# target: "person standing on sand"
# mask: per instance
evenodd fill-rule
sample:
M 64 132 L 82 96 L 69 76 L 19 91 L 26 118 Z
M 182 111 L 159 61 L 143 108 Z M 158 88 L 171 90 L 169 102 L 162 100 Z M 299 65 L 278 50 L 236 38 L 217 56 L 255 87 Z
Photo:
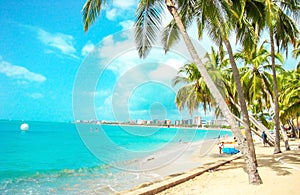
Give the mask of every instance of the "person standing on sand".
M 222 142 L 218 144 L 219 148 L 219 154 L 222 154 L 222 150 L 224 147 L 224 142 Z
M 265 132 L 266 131 L 263 131 L 262 136 L 264 146 L 266 146 L 267 142 L 267 136 Z

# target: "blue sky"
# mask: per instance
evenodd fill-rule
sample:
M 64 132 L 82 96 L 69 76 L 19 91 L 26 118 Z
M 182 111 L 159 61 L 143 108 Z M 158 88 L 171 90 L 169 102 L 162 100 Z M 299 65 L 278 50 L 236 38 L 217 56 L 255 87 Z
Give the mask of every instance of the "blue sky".
M 0 23 L 1 27 L 0 34 L 0 119 L 40 120 L 45 121 L 73 121 L 73 90 L 75 81 L 81 66 L 86 60 L 88 53 L 94 49 L 97 44 L 103 43 L 103 55 L 110 55 L 117 43 L 109 42 L 109 37 L 115 33 L 132 26 L 134 18 L 134 14 L 137 4 L 136 0 L 122 1 L 117 1 L 103 10 L 100 20 L 93 24 L 88 32 L 84 33 L 83 28 L 81 10 L 85 0 L 71 1 L 57 1 L 31 0 L 13 1 L 0 1 L 1 10 L 0 15 Z M 112 64 L 104 73 L 96 87 L 87 93 L 92 95 L 93 104 L 98 120 L 115 120 L 115 115 L 130 115 L 130 119 L 150 119 L 151 105 L 163 100 L 162 107 L 176 115 L 168 117 L 176 118 L 180 116 L 174 103 L 175 92 L 162 93 L 152 97 L 149 91 L 146 97 L 142 96 L 138 89 L 136 94 L 131 94 L 127 102 L 123 102 L 128 108 L 125 114 L 119 113 L 117 108 L 113 109 L 111 98 L 117 95 L 112 95 L 114 87 L 121 76 L 134 66 L 133 62 L 122 69 Z M 93 115 L 89 109 L 78 117 L 84 119 L 92 119 Z M 149 85 L 155 91 L 165 87 Z M 161 67 L 154 63 L 154 67 L 150 68 L 152 72 Z M 168 75 L 165 80 L 172 79 L 173 75 Z M 144 100 L 144 104 L 140 102 L 140 98 Z M 92 67 L 91 72 L 98 67 Z M 142 72 L 147 75 L 145 68 Z M 126 92 L 119 92 L 122 96 Z M 84 98 L 82 104 L 84 109 Z
M 175 50 L 167 55 L 163 53 L 159 43 L 146 60 L 139 59 L 135 48 L 131 30 L 124 31 L 132 26 L 134 19 L 134 15 L 137 4 L 137 0 L 114 0 L 112 5 L 105 8 L 97 22 L 91 26 L 88 32 L 84 33 L 83 28 L 81 10 L 85 2 L 84 0 L 73 1 L 69 0 L 61 1 L 28 0 L 20 1 L 13 0 L 9 1 L 0 1 L 0 44 L 0 119 L 11 119 L 49 121 L 71 121 L 75 119 L 122 120 L 164 118 L 177 119 L 182 117 L 175 105 L 174 100 L 177 88 L 171 85 L 171 79 L 175 76 L 177 69 L 189 60 L 183 44 L 179 42 Z M 200 48 L 199 51 L 210 50 L 210 42 L 205 39 L 202 43 L 206 48 Z M 192 36 L 196 34 L 194 30 L 190 30 Z M 188 118 L 185 112 L 183 118 Z M 201 109 L 198 114 L 203 114 Z
M 82 22 L 81 9 L 85 2 L 84 0 L 72 1 L 56 1 L 32 0 L 14 1 L 0 1 L 1 10 L 0 13 L 0 22 L 1 26 L 0 35 L 0 108 L 0 118 L 9 119 L 34 120 L 52 120 L 65 121 L 72 120 L 73 116 L 72 107 L 72 95 L 73 83 L 78 69 L 88 53 L 93 47 L 105 37 L 113 33 L 122 29 L 127 19 L 123 20 L 118 19 L 129 14 L 132 18 L 135 8 L 134 1 L 125 1 L 128 3 L 123 6 L 121 0 L 118 4 L 103 12 L 103 16 L 99 22 L 92 26 L 89 32 L 84 33 Z

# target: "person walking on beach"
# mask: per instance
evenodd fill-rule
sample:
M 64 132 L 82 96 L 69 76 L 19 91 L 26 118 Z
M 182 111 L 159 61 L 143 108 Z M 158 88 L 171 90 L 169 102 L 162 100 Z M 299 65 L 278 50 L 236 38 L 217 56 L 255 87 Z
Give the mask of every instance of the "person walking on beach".
M 262 136 L 263 141 L 263 145 L 266 146 L 267 142 L 267 136 L 265 132 L 266 131 L 263 131 Z

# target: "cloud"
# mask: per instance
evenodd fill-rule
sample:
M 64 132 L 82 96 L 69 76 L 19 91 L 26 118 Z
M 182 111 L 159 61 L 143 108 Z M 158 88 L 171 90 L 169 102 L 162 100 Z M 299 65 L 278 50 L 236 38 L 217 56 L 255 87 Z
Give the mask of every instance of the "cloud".
M 128 9 L 136 5 L 137 3 L 137 1 L 135 0 L 126 0 L 128 1 L 120 0 L 114 0 L 113 3 L 114 6 L 121 9 Z
M 79 58 L 74 54 L 76 54 L 76 50 L 74 46 L 74 40 L 73 36 L 61 33 L 50 33 L 42 29 L 38 28 L 37 32 L 38 36 L 38 38 L 42 43 L 50 48 L 58 50 L 62 53 L 66 55 L 70 56 L 74 58 Z
M 167 59 L 167 60 L 159 64 L 159 66 L 157 66 L 157 68 L 148 73 L 150 79 L 155 80 L 163 82 L 167 84 L 167 83 L 171 83 L 172 80 L 176 75 L 180 67 L 182 67 L 186 61 L 182 59 L 170 58 L 172 59 Z
M 179 58 L 178 59 L 178 55 L 176 59 L 175 57 L 173 58 L 168 59 L 164 62 L 165 64 L 170 66 L 176 70 L 179 70 L 186 62 L 187 64 L 187 59 Z
M 108 7 L 106 9 L 106 16 L 108 20 L 114 20 L 122 18 L 131 17 L 134 15 L 138 2 L 137 0 L 126 0 L 128 1 L 120 0 L 114 0 L 112 4 Z
M 118 74 L 119 74 L 125 71 L 130 67 L 134 67 L 134 66 L 137 62 L 139 59 L 135 44 L 133 40 L 133 37 L 129 38 L 130 37 L 121 37 L 125 39 L 119 41 L 114 38 L 114 36 L 110 35 L 106 37 L 105 37 L 102 42 L 100 47 L 98 47 L 97 51 L 99 56 L 101 60 L 101 64 L 109 65 L 107 67 L 107 68 L 113 71 Z M 128 32 L 124 32 L 121 36 L 122 36 L 126 34 L 126 36 L 131 36 Z
M 132 29 L 134 26 L 134 21 L 130 20 L 126 20 L 124 21 L 123 21 L 119 23 L 123 30 L 128 29 Z
M 111 9 L 107 11 L 106 12 L 106 16 L 108 20 L 112 20 L 116 17 L 117 13 L 117 10 L 115 9 Z
M 176 118 L 180 117 L 174 101 L 177 88 L 171 86 L 172 80 L 176 75 L 179 68 L 190 61 L 190 57 L 183 42 L 178 42 L 177 46 L 166 54 L 160 42 L 153 43 L 153 47 L 146 59 L 140 59 L 137 52 L 134 37 L 134 30 L 124 31 L 105 37 L 93 52 L 94 55 L 90 55 L 92 63 L 103 72 L 110 71 L 113 75 L 113 79 L 109 77 L 102 79 L 103 73 L 98 81 L 98 86 L 101 86 L 95 95 L 96 107 L 96 111 L 99 118 L 111 116 L 115 117 L 110 119 L 123 121 L 132 118 L 149 118 L 149 112 L 144 112 L 153 110 L 152 103 L 158 103 L 163 105 L 168 118 Z M 129 20 L 119 24 L 124 27 L 133 22 Z M 111 90 L 108 92 L 104 86 L 110 86 Z M 145 86 L 152 86 L 149 88 Z
M 8 77 L 18 80 L 30 82 L 36 82 L 41 83 L 45 81 L 46 81 L 46 77 L 40 74 L 35 73 L 30 71 L 24 67 L 20 66 L 12 65 L 11 63 L 4 61 L 0 56 L 0 73 L 4 74 Z
M 97 49 L 98 56 L 101 60 L 101 64 L 106 66 L 104 67 L 113 71 L 118 75 L 121 75 L 128 71 L 128 70 L 138 66 L 144 66 L 144 71 L 146 72 L 154 66 L 160 64 L 168 65 L 172 69 L 176 71 L 189 60 L 183 56 L 187 55 L 171 51 L 165 54 L 163 48 L 160 43 L 154 44 L 152 49 L 147 58 L 141 59 L 138 55 L 134 38 L 134 34 L 132 30 L 127 31 L 123 31 L 118 34 L 106 36 L 102 41 L 102 42 Z
M 89 53 L 95 49 L 95 45 L 89 42 L 82 48 L 81 52 L 82 56 L 85 56 Z

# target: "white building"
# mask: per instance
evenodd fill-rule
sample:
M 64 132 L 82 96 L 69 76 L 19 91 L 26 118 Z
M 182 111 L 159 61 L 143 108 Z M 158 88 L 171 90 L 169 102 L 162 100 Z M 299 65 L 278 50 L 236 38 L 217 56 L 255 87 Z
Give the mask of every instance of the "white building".
M 199 126 L 202 124 L 201 116 L 195 116 L 194 119 L 193 124 Z

